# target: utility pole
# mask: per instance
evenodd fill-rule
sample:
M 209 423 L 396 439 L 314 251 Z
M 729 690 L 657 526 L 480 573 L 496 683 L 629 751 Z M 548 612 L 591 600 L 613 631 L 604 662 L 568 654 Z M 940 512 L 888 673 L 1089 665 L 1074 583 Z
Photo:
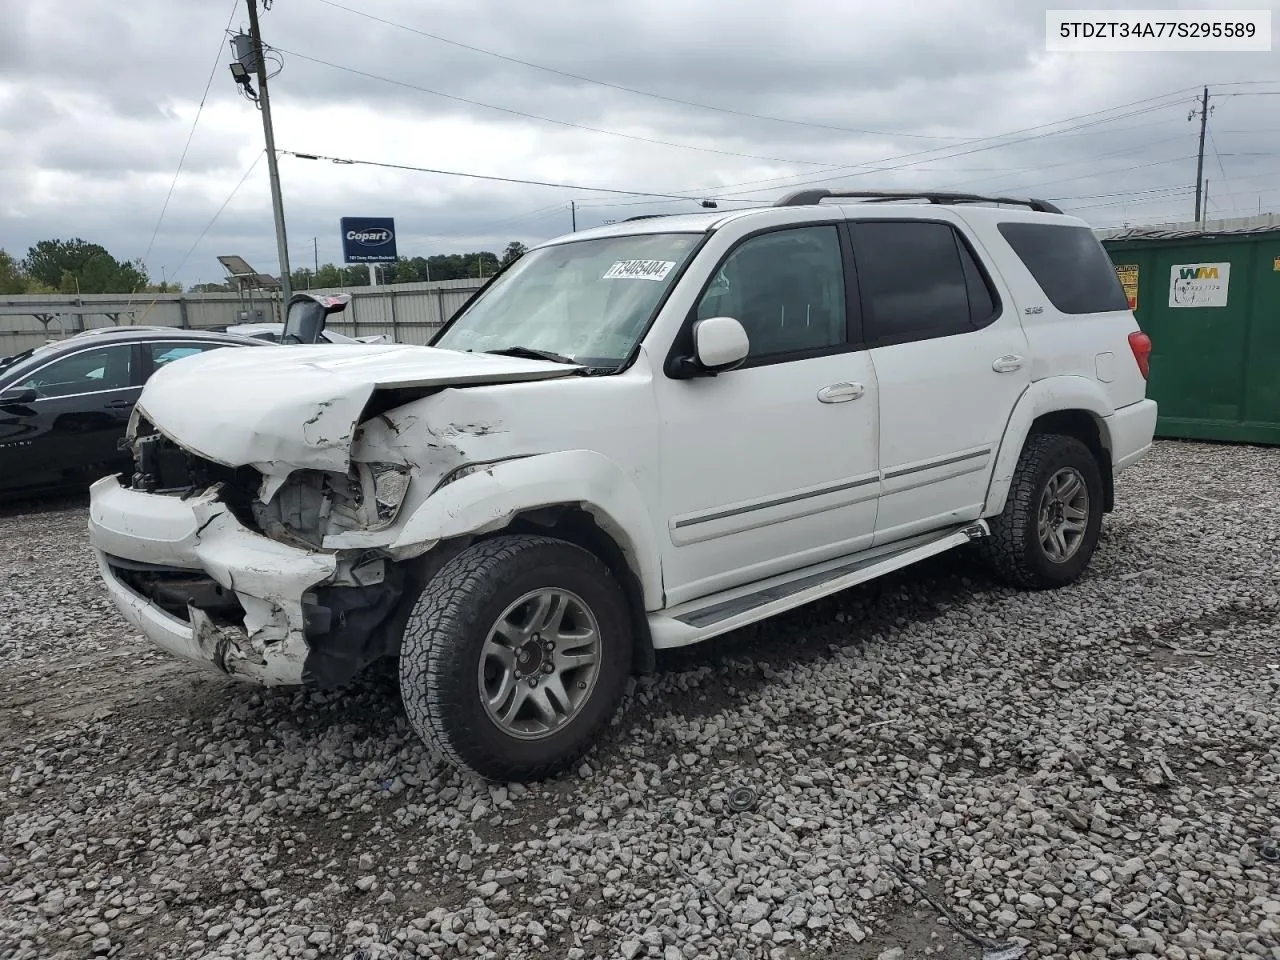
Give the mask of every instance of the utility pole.
M 318 262 L 318 237 L 313 237 L 314 272 L 317 276 L 319 267 Z
M 1199 142 L 1196 176 L 1195 211 L 1194 221 L 1200 221 L 1202 211 L 1204 151 L 1207 126 L 1207 119 L 1210 112 L 1209 103 L 1209 92 L 1206 84 L 1203 89 L 1200 107 L 1198 113 L 1200 119 Z M 1187 119 L 1191 119 L 1197 115 L 1197 111 L 1193 109 Z
M 276 234 L 282 293 L 282 310 L 287 312 L 291 291 L 291 282 L 284 213 L 269 102 L 267 72 L 258 18 L 257 0 L 246 0 L 249 18 L 255 65 L 259 85 L 258 102 L 262 115 Z
M 576 201 L 571 201 L 571 217 L 572 231 L 576 233 Z

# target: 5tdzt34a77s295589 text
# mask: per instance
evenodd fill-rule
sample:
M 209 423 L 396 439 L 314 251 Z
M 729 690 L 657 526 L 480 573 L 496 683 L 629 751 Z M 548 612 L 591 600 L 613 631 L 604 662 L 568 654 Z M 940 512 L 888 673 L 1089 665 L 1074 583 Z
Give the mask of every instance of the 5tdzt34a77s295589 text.
M 1271 10 L 1225 10 L 1205 11 L 1183 10 L 1051 10 L 1046 12 L 1046 48 L 1051 51 L 1101 52 L 1248 51 L 1271 51 Z

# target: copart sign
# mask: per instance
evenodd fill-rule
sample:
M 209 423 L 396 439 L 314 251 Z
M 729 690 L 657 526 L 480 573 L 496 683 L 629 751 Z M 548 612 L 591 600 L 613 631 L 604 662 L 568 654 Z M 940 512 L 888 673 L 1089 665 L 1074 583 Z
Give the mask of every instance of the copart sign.
M 397 258 L 396 238 L 393 218 L 347 217 L 340 219 L 340 226 L 344 262 L 349 264 L 356 263 L 382 263 L 395 262 Z

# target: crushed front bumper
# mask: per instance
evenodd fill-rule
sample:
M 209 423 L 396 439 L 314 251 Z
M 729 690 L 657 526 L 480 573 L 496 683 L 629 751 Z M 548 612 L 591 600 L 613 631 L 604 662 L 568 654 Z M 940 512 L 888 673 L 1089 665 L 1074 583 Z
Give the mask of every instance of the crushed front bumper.
M 124 616 L 152 642 L 177 656 L 214 666 L 226 674 L 267 685 L 302 684 L 307 678 L 308 647 L 304 594 L 335 576 L 337 557 L 276 542 L 243 526 L 213 491 L 189 498 L 140 492 L 122 487 L 115 477 L 106 477 L 91 487 L 89 534 L 107 591 Z

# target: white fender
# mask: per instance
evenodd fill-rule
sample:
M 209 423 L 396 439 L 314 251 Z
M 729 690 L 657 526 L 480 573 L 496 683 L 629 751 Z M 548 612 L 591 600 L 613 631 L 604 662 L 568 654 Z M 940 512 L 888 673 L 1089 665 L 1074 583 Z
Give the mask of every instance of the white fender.
M 618 465 L 600 453 L 587 450 L 574 450 L 520 457 L 492 463 L 445 485 L 426 499 L 407 520 L 389 551 L 395 556 L 411 557 L 429 550 L 436 541 L 501 529 L 518 513 L 542 507 L 567 504 L 577 505 L 593 516 L 603 531 L 615 540 L 642 589 L 646 610 L 663 608 L 661 572 L 651 518 L 639 490 Z
M 1115 411 L 1098 381 L 1078 376 L 1057 376 L 1034 382 L 1021 395 L 1006 426 L 994 467 L 982 515 L 991 516 L 1000 513 L 1003 509 L 1018 461 L 1033 422 L 1042 415 L 1060 411 L 1082 410 L 1091 414 L 1097 423 L 1102 444 L 1111 450 L 1111 439 L 1107 420 Z

